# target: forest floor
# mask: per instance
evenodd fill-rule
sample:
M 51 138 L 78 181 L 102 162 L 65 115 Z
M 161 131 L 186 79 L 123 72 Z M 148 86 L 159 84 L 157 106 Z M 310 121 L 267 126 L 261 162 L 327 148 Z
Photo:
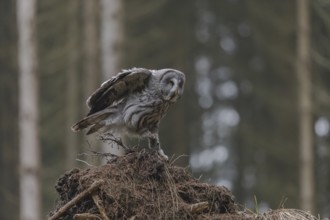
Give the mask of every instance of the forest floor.
M 234 200 L 234 196 L 226 187 L 213 185 L 204 183 L 195 178 L 185 169 L 174 165 L 158 157 L 155 153 L 144 149 L 138 152 L 132 152 L 124 156 L 114 158 L 105 165 L 82 170 L 74 169 L 63 174 L 56 183 L 55 188 L 59 195 L 58 199 L 53 211 L 49 212 L 49 220 L 59 219 L 64 220 L 79 220 L 88 219 L 92 220 L 123 219 L 135 220 L 144 219 L 254 219 L 317 219 L 308 213 L 299 210 L 287 209 L 271 210 L 260 215 L 247 210 L 241 210 Z

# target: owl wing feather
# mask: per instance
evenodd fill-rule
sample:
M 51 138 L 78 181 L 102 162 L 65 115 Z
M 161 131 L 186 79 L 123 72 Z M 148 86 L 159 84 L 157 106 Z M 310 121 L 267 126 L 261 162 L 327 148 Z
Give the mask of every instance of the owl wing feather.
M 72 131 L 78 131 L 82 129 L 86 128 L 93 124 L 99 126 L 99 122 L 107 117 L 112 113 L 107 110 L 107 107 L 111 106 L 115 102 L 119 101 L 127 95 L 141 90 L 147 86 L 147 83 L 152 73 L 150 70 L 142 68 L 134 68 L 123 71 L 117 75 L 106 81 L 87 99 L 86 103 L 90 110 L 86 117 L 72 126 Z M 93 133 L 91 130 L 87 133 Z
M 121 99 L 126 95 L 142 89 L 146 86 L 147 81 L 151 75 L 151 71 L 146 69 L 140 68 L 134 68 L 129 70 L 125 70 L 114 77 L 103 83 L 100 88 L 99 88 L 89 97 L 87 101 L 87 106 L 91 109 L 87 115 L 93 114 L 109 106 L 115 102 Z

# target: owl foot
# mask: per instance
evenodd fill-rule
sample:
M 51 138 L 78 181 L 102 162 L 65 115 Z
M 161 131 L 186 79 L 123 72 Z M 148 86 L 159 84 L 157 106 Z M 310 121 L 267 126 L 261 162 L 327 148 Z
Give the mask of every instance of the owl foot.
M 159 157 L 160 155 L 161 157 L 161 158 L 166 160 L 167 161 L 168 161 L 168 157 L 160 147 L 158 150 Z
M 157 133 L 152 133 L 148 134 L 149 138 L 148 137 L 149 143 L 149 147 L 150 149 L 154 149 L 157 150 L 158 155 L 163 159 L 166 159 L 164 160 L 168 161 L 168 157 L 161 148 L 160 145 L 159 138 Z

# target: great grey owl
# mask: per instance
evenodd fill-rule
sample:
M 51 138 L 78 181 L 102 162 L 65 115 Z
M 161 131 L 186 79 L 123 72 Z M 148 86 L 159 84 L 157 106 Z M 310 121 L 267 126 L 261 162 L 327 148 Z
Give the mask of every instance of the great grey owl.
M 148 138 L 149 146 L 157 149 L 160 155 L 167 159 L 167 158 L 160 146 L 158 131 L 160 121 L 165 115 L 170 105 L 176 102 L 183 92 L 185 80 L 185 75 L 180 71 L 173 69 L 150 70 L 142 68 L 133 68 L 121 72 L 103 83 L 87 100 L 87 106 L 91 109 L 86 117 L 72 126 L 72 130 L 76 132 L 83 129 L 88 128 L 87 134 L 91 134 L 97 131 L 103 133 L 124 132 L 142 137 Z

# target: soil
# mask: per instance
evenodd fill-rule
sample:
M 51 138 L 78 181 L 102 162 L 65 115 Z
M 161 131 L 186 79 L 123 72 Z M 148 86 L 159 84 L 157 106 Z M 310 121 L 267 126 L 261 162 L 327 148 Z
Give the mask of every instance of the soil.
M 265 219 L 261 216 L 253 215 L 240 211 L 231 192 L 226 187 L 207 184 L 202 182 L 193 177 L 186 169 L 175 166 L 169 162 L 162 159 L 153 152 L 143 150 L 139 152 L 132 152 L 124 156 L 118 157 L 110 161 L 105 165 L 82 170 L 76 169 L 67 172 L 60 177 L 56 183 L 55 188 L 59 196 L 53 211 L 49 212 L 49 217 L 59 212 L 60 208 L 87 189 L 94 183 L 100 180 L 105 181 L 92 194 L 98 195 L 104 208 L 104 213 L 108 219 L 128 219 L 132 220 L 149 219 Z M 68 209 L 56 219 L 66 220 L 77 219 L 107 219 L 102 214 L 92 198 L 91 193 L 74 203 L 72 207 Z M 94 217 L 86 218 L 87 214 Z

